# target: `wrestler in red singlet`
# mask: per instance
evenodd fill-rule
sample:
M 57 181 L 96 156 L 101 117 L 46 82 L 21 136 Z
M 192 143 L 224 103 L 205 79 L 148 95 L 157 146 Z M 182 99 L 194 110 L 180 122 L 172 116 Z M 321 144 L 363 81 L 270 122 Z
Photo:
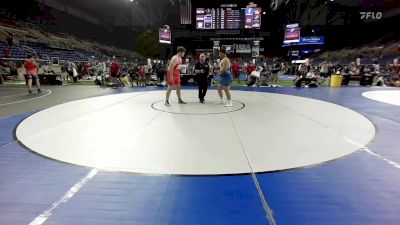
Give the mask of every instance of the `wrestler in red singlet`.
M 41 93 L 40 84 L 39 78 L 37 74 L 38 70 L 38 64 L 37 66 L 35 59 L 34 61 L 33 55 L 29 54 L 24 64 L 26 71 L 27 75 L 28 87 L 28 91 L 31 95 L 32 93 L 31 89 L 32 87 L 32 79 L 35 79 L 36 84 L 38 92 Z
M 171 107 L 169 100 L 172 89 L 175 88 L 177 93 L 178 101 L 179 104 L 185 104 L 187 103 L 183 101 L 181 97 L 181 89 L 180 85 L 181 81 L 180 74 L 180 66 L 182 63 L 182 57 L 184 57 L 186 50 L 184 47 L 180 46 L 177 49 L 177 54 L 171 58 L 170 65 L 169 64 L 167 75 L 167 80 L 168 88 L 166 94 L 166 98 L 165 105 L 169 107 L 170 105 Z
M 171 79 L 170 72 L 169 70 L 167 74 L 168 84 L 170 86 L 175 86 L 180 84 L 181 83 L 180 72 L 180 66 L 182 63 L 182 59 L 180 58 L 178 58 L 179 63 L 174 66 L 173 71 L 173 79 Z
M 31 77 L 37 74 L 37 69 L 33 60 L 33 58 L 31 59 L 26 60 L 25 65 L 24 65 L 28 75 L 29 76 Z

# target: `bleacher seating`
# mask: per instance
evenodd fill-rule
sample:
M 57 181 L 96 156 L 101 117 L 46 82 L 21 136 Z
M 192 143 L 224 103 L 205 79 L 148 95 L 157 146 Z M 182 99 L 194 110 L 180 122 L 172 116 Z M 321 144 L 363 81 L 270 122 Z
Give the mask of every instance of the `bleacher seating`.
M 383 57 L 379 60 L 380 64 L 389 64 L 393 63 L 394 59 L 398 58 L 399 59 L 400 57 L 396 56 L 386 56 L 384 57 Z
M 6 43 L 4 43 L 0 42 L 0 53 L 2 58 L 3 56 L 3 51 L 5 48 L 9 48 L 10 50 L 10 58 L 21 59 L 25 59 L 27 55 L 27 52 L 24 50 L 14 45 L 10 46 Z
M 362 64 L 371 65 L 369 64 L 374 64 L 374 60 L 373 60 L 369 58 L 364 58 L 362 59 L 361 60 Z
M 350 65 L 352 62 L 352 60 L 348 59 L 342 59 L 338 61 L 337 64 L 344 65 Z
M 82 55 L 87 59 L 101 60 L 102 61 L 108 60 L 109 57 L 102 54 L 98 52 L 91 52 L 87 50 L 81 49 L 76 49 L 74 50 L 78 52 Z
M 314 64 L 318 64 L 323 62 L 325 60 L 321 58 L 315 58 L 317 59 L 313 59 L 312 61 Z
M 64 31 L 57 29 L 50 29 L 49 27 L 35 24 L 31 24 L 24 22 L 15 23 L 14 21 L 6 21 L 1 25 L 0 30 L 3 35 L 0 44 L 0 55 L 3 49 L 8 46 L 6 43 L 6 37 L 11 35 L 14 39 L 14 45 L 9 47 L 11 56 L 9 58 L 20 59 L 25 59 L 28 53 L 34 50 L 35 54 L 38 59 L 48 60 L 53 57 L 57 57 L 62 61 L 89 61 L 94 60 L 105 61 L 109 60 L 111 56 L 116 55 L 120 61 L 124 61 L 125 57 L 128 61 L 133 61 L 137 56 L 132 52 L 111 46 L 107 46 L 90 40 L 82 40 L 76 37 L 72 34 L 69 34 Z
M 44 58 L 44 56 L 53 57 L 57 57 L 61 60 L 72 61 L 87 61 L 88 59 L 79 54 L 77 51 L 71 50 L 55 49 L 50 47 L 49 45 L 37 42 L 38 43 L 32 42 L 24 42 L 23 45 L 33 49 L 35 50 L 37 54 L 40 58 Z
M 273 59 L 271 58 L 267 58 L 266 57 L 265 62 L 267 65 L 272 65 L 273 63 Z

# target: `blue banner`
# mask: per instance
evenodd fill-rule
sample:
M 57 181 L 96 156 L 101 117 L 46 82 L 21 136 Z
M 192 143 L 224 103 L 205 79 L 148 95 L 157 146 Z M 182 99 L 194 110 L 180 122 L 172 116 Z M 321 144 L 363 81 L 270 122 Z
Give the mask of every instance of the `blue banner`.
M 299 42 L 298 43 L 284 44 L 281 46 L 284 47 L 300 45 L 321 45 L 325 44 L 325 41 L 324 36 L 307 36 L 305 37 L 301 37 Z
M 307 36 L 305 37 L 301 37 L 300 40 L 299 45 L 313 44 L 317 44 L 321 45 L 324 44 L 324 36 Z

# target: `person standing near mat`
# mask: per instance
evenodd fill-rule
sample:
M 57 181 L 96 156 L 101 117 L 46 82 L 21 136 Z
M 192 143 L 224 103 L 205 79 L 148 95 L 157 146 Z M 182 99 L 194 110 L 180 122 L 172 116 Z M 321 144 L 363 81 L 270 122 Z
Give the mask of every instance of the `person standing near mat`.
M 278 60 L 278 58 L 274 58 L 273 61 L 273 65 L 271 73 L 270 82 L 270 87 L 278 87 L 278 74 L 281 70 L 281 64 Z
M 220 56 L 221 60 L 219 65 L 220 69 L 214 72 L 221 74 L 220 75 L 220 83 L 218 87 L 218 93 L 221 99 L 221 104 L 224 104 L 223 93 L 222 91 L 224 91 L 228 100 L 224 107 L 231 107 L 233 106 L 231 98 L 230 89 L 230 85 L 232 80 L 232 76 L 230 70 L 231 65 L 229 59 L 227 58 L 227 54 L 226 49 L 222 48 L 220 51 Z
M 232 66 L 232 71 L 234 78 L 235 81 L 236 79 L 239 84 L 240 80 L 240 70 L 241 68 L 238 62 L 236 61 L 235 60 Z
M 35 79 L 36 84 L 38 93 L 42 92 L 41 91 L 40 87 L 40 83 L 38 75 L 37 75 L 39 67 L 34 59 L 32 54 L 28 54 L 27 59 L 24 64 L 25 69 L 26 69 L 28 85 L 28 91 L 31 95 L 32 94 L 32 90 L 31 92 L 32 86 L 32 79 Z
M 118 86 L 118 85 L 123 86 L 125 86 L 120 77 L 121 67 L 117 60 L 115 56 L 113 56 L 112 61 L 110 65 L 110 74 L 112 78 L 112 82 Z
M 205 101 L 205 97 L 207 92 L 208 86 L 208 77 L 210 69 L 210 67 L 206 61 L 205 60 L 205 55 L 200 53 L 199 60 L 195 65 L 195 72 L 197 76 L 197 80 L 199 87 L 199 97 L 200 103 L 204 103 Z
M 165 105 L 169 107 L 170 105 L 169 99 L 173 88 L 174 88 L 175 86 L 178 99 L 178 103 L 181 104 L 185 104 L 187 103 L 183 101 L 181 97 L 181 88 L 180 84 L 181 80 L 180 75 L 180 66 L 182 63 L 182 58 L 184 57 L 186 50 L 184 47 L 180 46 L 177 49 L 177 54 L 171 58 L 170 65 L 169 63 L 167 74 L 167 80 L 168 88 L 166 94 L 166 98 Z

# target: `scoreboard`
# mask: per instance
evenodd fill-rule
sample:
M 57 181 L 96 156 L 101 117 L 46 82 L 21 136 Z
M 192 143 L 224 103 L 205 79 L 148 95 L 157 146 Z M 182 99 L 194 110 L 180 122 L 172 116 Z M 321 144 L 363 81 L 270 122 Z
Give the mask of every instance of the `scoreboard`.
M 253 8 L 196 8 L 196 28 L 202 30 L 225 29 L 260 29 L 261 25 L 261 18 L 262 10 L 258 7 Z

